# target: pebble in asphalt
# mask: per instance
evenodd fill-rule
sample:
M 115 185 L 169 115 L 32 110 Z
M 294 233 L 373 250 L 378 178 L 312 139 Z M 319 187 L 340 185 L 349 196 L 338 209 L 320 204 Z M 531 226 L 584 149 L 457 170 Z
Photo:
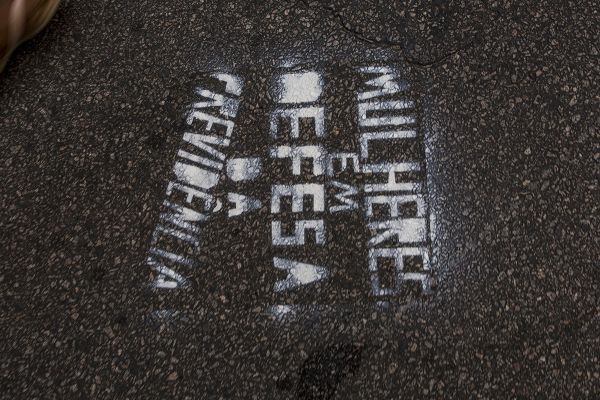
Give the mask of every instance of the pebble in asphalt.
M 6 398 L 356 399 L 403 398 L 579 399 L 598 397 L 600 383 L 599 356 L 598 245 L 599 14 L 595 2 L 454 2 L 244 1 L 107 2 L 103 4 L 65 0 L 49 29 L 17 52 L 0 81 L 0 138 L 2 145 L 2 266 L 0 270 L 2 332 L 0 385 Z M 215 84 L 210 71 L 239 74 L 245 81 L 229 156 L 239 158 L 270 154 L 269 119 L 279 95 L 269 90 L 278 74 L 321 70 L 326 80 L 322 99 L 329 136 L 322 144 L 330 150 L 358 149 L 360 139 L 355 98 L 361 86 L 356 66 L 394 65 L 406 87 L 402 99 L 414 101 L 415 127 L 423 141 L 404 149 L 380 148 L 400 157 L 410 153 L 426 164 L 427 210 L 435 217 L 425 243 L 431 254 L 431 284 L 425 293 L 418 287 L 380 304 L 370 291 L 366 260 L 368 232 L 360 213 L 323 217 L 333 233 L 322 250 L 309 237 L 311 248 L 280 251 L 269 243 L 271 187 L 283 173 L 265 156 L 265 173 L 255 185 L 233 186 L 224 172 L 214 194 L 219 200 L 241 188 L 262 201 L 256 214 L 237 219 L 216 213 L 203 232 L 201 246 L 187 249 L 196 266 L 183 271 L 191 284 L 184 290 L 148 289 L 156 275 L 146 262 L 165 196 L 188 125 L 189 106 L 199 100 L 195 87 Z M 322 279 L 301 290 L 275 293 L 273 285 L 287 273 L 275 271 L 273 257 L 320 261 L 332 279 Z M 368 178 L 353 174 L 357 187 Z

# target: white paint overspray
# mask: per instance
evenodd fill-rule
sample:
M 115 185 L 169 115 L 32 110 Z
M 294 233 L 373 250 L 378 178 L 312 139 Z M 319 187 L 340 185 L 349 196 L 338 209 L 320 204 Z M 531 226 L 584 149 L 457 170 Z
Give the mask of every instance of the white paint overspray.
M 293 314 L 295 310 L 295 306 L 285 305 L 276 305 L 268 308 L 268 314 L 269 314 L 278 319 L 288 316 Z
M 218 72 L 216 73 L 212 73 L 210 76 L 226 83 L 225 89 L 226 93 L 231 94 L 237 97 L 241 96 L 242 90 L 244 83 L 243 79 L 239 76 L 231 74 Z
M 290 290 L 322 280 L 330 274 L 327 269 L 321 266 L 304 263 L 292 260 L 275 257 L 273 260 L 274 267 L 287 272 L 287 276 L 285 280 L 276 282 L 273 289 L 277 292 Z

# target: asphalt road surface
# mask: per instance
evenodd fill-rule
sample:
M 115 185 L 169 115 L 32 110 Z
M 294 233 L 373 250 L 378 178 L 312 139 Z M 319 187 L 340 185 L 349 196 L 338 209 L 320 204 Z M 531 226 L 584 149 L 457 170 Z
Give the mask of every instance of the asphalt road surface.
M 1 252 L 0 263 L 0 397 L 10 399 L 594 399 L 600 398 L 600 245 L 598 240 L 600 92 L 600 10 L 596 1 L 233 1 L 91 1 L 65 0 L 48 29 L 17 52 L 0 79 Z

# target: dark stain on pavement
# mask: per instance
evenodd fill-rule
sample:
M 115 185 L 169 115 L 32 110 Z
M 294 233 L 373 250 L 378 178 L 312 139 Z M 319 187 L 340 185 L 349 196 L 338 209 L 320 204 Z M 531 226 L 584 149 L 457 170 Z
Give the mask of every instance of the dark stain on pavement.
M 332 399 L 339 385 L 344 379 L 358 371 L 361 363 L 364 346 L 356 344 L 347 343 L 333 345 L 317 351 L 310 356 L 303 364 L 301 370 L 296 392 L 298 400 L 323 400 Z

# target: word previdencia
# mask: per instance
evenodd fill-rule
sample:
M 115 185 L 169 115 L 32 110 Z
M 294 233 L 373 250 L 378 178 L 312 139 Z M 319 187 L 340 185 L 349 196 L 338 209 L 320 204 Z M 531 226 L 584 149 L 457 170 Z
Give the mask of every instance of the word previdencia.
M 152 286 L 158 290 L 173 291 L 189 286 L 189 277 L 209 259 L 210 267 L 225 270 L 235 264 L 242 288 L 260 286 L 265 301 L 280 307 L 302 303 L 319 304 L 332 299 L 348 302 L 348 293 L 359 292 L 376 301 L 395 301 L 406 287 L 428 292 L 431 283 L 430 214 L 428 199 L 424 137 L 420 125 L 418 100 L 411 98 L 408 84 L 397 67 L 377 65 L 334 70 L 330 68 L 289 70 L 275 69 L 265 85 L 258 84 L 259 80 L 221 72 L 211 74 L 208 85 L 195 88 L 197 97 L 186 117 L 187 127 L 173 169 L 173 179 L 168 183 L 162 212 L 153 234 L 147 262 L 153 273 Z M 219 252 L 219 246 L 229 249 L 236 251 Z

